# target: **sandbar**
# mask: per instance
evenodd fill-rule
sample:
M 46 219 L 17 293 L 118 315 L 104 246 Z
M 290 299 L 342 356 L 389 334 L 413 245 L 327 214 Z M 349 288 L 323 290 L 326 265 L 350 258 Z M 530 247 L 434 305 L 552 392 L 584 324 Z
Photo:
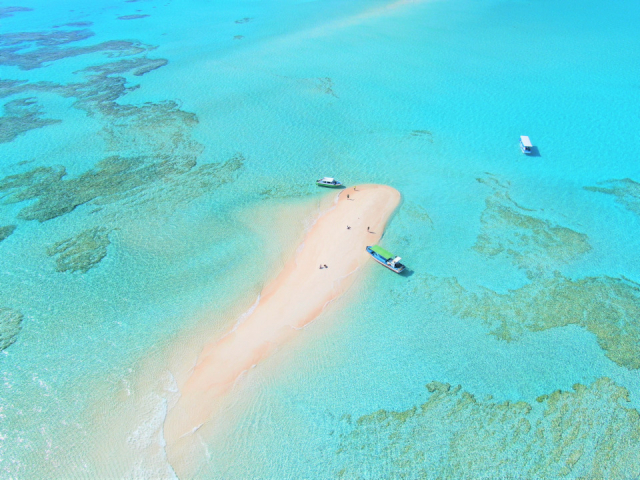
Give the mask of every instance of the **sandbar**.
M 194 460 L 183 457 L 193 455 L 194 433 L 216 415 L 216 400 L 230 391 L 241 376 L 286 343 L 293 335 L 318 317 L 329 303 L 341 296 L 358 278 L 363 265 L 373 261 L 365 250 L 366 246 L 378 243 L 390 217 L 401 201 L 401 195 L 396 189 L 382 185 L 361 185 L 336 192 L 336 200 L 310 228 L 294 256 L 275 279 L 261 293 L 258 304 L 227 333 L 205 345 L 192 369 L 180 386 L 180 399 L 169 411 L 163 428 L 168 459 L 178 474 L 188 474 L 187 465 Z

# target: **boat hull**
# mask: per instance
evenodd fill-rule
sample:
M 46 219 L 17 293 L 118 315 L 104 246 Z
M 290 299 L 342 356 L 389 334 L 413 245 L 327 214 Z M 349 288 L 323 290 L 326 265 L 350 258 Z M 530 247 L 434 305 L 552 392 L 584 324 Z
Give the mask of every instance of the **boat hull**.
M 341 188 L 344 186 L 341 184 L 326 184 L 318 182 L 316 182 L 316 185 L 321 187 L 330 188 Z
M 367 247 L 366 251 L 375 261 L 392 271 L 399 274 L 405 269 L 405 266 L 401 264 L 397 264 L 397 266 L 392 266 L 386 263 L 386 259 L 381 257 L 374 252 L 368 247 Z

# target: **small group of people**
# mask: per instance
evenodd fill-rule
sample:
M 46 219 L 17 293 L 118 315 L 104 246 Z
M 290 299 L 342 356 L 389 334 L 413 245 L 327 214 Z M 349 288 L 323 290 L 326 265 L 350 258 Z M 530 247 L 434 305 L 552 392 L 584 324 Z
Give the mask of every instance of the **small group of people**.
M 320 269 L 328 268 L 329 267 L 325 264 L 323 265 L 322 263 L 319 268 Z

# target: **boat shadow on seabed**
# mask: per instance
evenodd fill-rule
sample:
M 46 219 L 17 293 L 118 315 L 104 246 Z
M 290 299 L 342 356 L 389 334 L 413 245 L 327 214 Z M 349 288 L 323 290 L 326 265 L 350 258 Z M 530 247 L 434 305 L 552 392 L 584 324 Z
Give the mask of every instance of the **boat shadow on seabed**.
M 527 154 L 528 157 L 542 157 L 542 156 L 538 147 L 536 146 L 532 146 L 531 149 L 531 153 Z
M 405 267 L 402 272 L 401 271 L 398 275 L 402 277 L 409 277 L 413 275 L 415 273 L 414 270 Z

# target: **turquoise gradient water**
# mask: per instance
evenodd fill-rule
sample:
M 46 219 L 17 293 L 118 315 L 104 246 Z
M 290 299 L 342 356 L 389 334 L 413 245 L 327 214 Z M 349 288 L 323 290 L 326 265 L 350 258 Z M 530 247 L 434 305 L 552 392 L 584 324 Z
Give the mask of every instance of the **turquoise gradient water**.
M 92 36 L 53 47 L 25 43 L 20 53 L 46 54 L 113 41 L 141 42 L 145 51 L 124 54 L 113 47 L 43 62 L 41 68 L 21 69 L 3 59 L 0 78 L 41 86 L 7 93 L 2 102 L 35 98 L 44 118 L 62 120 L 36 129 L 32 119 L 21 120 L 31 128 L 0 144 L 0 174 L 4 179 L 0 226 L 18 226 L 0 245 L 3 271 L 0 306 L 23 314 L 20 331 L 0 355 L 3 383 L 0 398 L 0 468 L 4 476 L 26 478 L 41 475 L 172 476 L 165 459 L 130 435 L 147 424 L 152 444 L 161 445 L 162 408 L 171 396 L 154 390 L 155 405 L 142 412 L 119 438 L 129 438 L 127 461 L 95 463 L 96 410 L 113 408 L 133 377 L 164 374 L 161 365 L 142 367 L 144 359 L 176 346 L 180 336 L 195 329 L 216 335 L 232 325 L 292 254 L 327 193 L 314 190 L 312 179 L 332 174 L 347 184 L 384 183 L 399 189 L 404 199 L 383 237 L 383 245 L 402 256 L 412 272 L 404 277 L 369 266 L 361 281 L 286 347 L 248 374 L 233 394 L 223 429 L 206 443 L 208 457 L 193 460 L 202 476 L 213 478 L 336 478 L 347 465 L 339 452 L 356 428 L 349 421 L 379 410 L 405 411 L 429 399 L 425 384 L 435 381 L 458 385 L 478 398 L 536 404 L 536 397 L 608 377 L 629 391 L 630 408 L 640 408 L 640 378 L 637 368 L 613 355 L 597 332 L 601 319 L 586 327 L 581 316 L 562 326 L 552 325 L 558 314 L 515 294 L 508 317 L 520 334 L 510 342 L 493 333 L 499 312 L 474 294 L 493 298 L 559 277 L 577 282 L 589 277 L 640 282 L 640 192 L 620 185 L 616 195 L 583 187 L 610 188 L 609 180 L 640 180 L 639 129 L 640 6 L 635 2 L 470 1 L 463 0 L 387 3 L 380 1 L 159 2 L 32 2 L 23 5 L 33 9 L 0 19 L 2 33 L 91 30 Z M 135 88 L 110 100 L 81 105 L 90 87 L 70 88 L 81 83 L 106 90 L 108 81 L 82 69 L 140 58 L 166 59 L 168 64 L 138 76 L 132 67 L 110 75 Z M 637 343 L 638 284 L 628 283 L 629 302 L 619 305 L 620 291 L 573 290 L 567 301 L 586 305 L 601 298 L 628 326 L 612 336 L 614 345 Z M 83 243 L 72 258 L 89 269 L 57 271 L 59 255 L 48 254 L 56 244 L 97 228 L 109 232 L 105 258 L 88 265 L 82 251 L 102 252 L 93 242 Z M 81 178 L 76 190 L 59 198 L 60 183 L 30 185 L 8 188 L 6 177 L 58 165 L 66 167 L 67 179 Z M 49 219 L 28 218 L 23 209 L 55 200 L 66 206 L 90 190 L 95 196 Z M 363 460 L 370 479 L 388 475 L 393 458 L 381 453 Z M 145 173 L 114 174 L 115 160 L 104 174 L 100 162 L 115 156 L 132 162 Z M 519 135 L 530 135 L 539 155 L 525 158 L 518 148 Z M 437 437 L 447 443 L 455 433 L 443 426 Z M 603 439 L 591 431 L 584 442 L 595 446 Z M 7 194 L 29 197 L 15 203 Z M 124 21 L 124 15 L 149 15 Z

